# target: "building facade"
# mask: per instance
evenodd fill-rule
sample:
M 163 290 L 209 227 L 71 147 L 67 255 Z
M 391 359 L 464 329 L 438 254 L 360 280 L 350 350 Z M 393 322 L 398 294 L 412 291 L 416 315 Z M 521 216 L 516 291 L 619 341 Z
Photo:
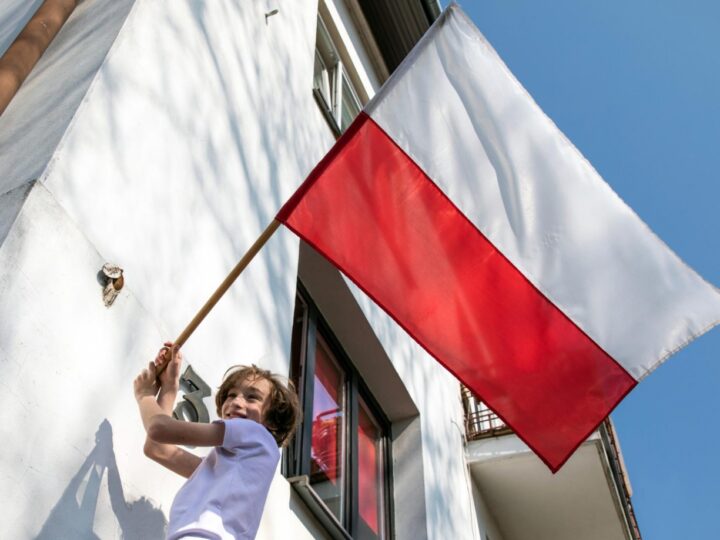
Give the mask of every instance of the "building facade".
M 434 0 L 88 0 L 70 3 L 73 11 L 0 117 L 0 368 L 6 385 L 0 401 L 3 413 L 0 473 L 9 487 L 1 496 L 3 538 L 162 538 L 172 497 L 184 481 L 142 456 L 144 435 L 132 394 L 132 379 L 164 341 L 176 336 L 359 111 L 367 103 L 441 11 Z M 306 418 L 294 442 L 285 450 L 271 489 L 257 538 L 610 539 L 638 539 L 619 451 L 609 424 L 594 434 L 554 477 L 526 447 L 461 390 L 459 382 L 409 338 L 395 323 L 325 260 L 286 229 L 277 232 L 184 347 L 183 398 L 175 413 L 190 422 L 214 419 L 213 394 L 228 366 L 251 362 L 294 379 L 299 389 Z M 5 53 L 38 9 L 49 2 L 10 0 L 0 14 L 0 53 Z

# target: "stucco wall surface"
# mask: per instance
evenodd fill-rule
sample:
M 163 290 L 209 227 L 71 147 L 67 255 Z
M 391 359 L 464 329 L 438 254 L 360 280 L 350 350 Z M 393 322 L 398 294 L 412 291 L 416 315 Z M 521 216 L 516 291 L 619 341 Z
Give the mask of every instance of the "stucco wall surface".
M 314 8 L 311 2 L 280 2 L 280 13 L 265 22 L 266 2 L 138 0 L 40 180 L 104 256 L 124 268 L 126 281 L 151 314 L 157 314 L 170 338 L 179 332 L 272 218 L 284 201 L 332 142 L 310 94 L 314 37 Z M 235 359 L 258 360 L 267 356 L 272 368 L 284 367 L 289 346 L 289 316 L 294 300 L 297 239 L 284 230 L 275 236 L 184 348 L 188 360 L 226 366 Z
M 25 204 L 15 190 L 3 195 L 2 216 L 6 237 L 0 252 L 0 369 L 13 390 L 0 398 L 5 417 L 0 475 L 18 490 L 5 491 L 1 505 L 11 517 L 3 526 L 3 534 L 15 538 L 101 537 L 150 538 L 161 536 L 170 503 L 182 480 L 142 457 L 143 436 L 131 390 L 132 379 L 165 338 L 170 340 L 181 330 L 332 141 L 311 95 L 315 8 L 312 2 L 280 2 L 280 13 L 265 24 L 266 2 L 220 2 L 139 0 L 87 88 Z M 184 348 L 187 361 L 214 389 L 229 364 L 252 361 L 287 374 L 291 317 L 294 301 L 298 240 L 283 231 L 277 235 Z M 278 474 L 261 528 L 260 538 L 313 538 L 322 536 L 285 481 Z M 96 274 L 106 260 L 125 269 L 126 287 L 110 309 L 103 306 Z M 37 128 L 56 126 L 36 118 Z M 61 64 L 73 64 L 72 49 Z
M 478 522 L 482 524 L 485 536 L 480 536 L 480 538 L 488 538 L 500 540 L 505 540 L 498 527 L 496 519 L 485 502 L 485 498 L 482 494 L 476 482 L 471 479 L 471 484 L 476 514 L 478 518 Z
M 0 246 L 2 245 L 24 203 L 26 197 L 34 182 L 28 182 L 6 193 L 0 195 Z
M 136 526 L 150 533 L 163 528 L 162 502 L 180 483 L 171 477 L 157 483 L 142 481 L 153 476 L 152 465 L 136 455 L 142 442 L 129 384 L 137 367 L 137 361 L 161 339 L 157 324 L 129 291 L 123 291 L 111 311 L 98 301 L 99 286 L 95 273 L 104 260 L 42 185 L 35 184 L 0 250 L 0 371 L 7 385 L 0 397 L 2 411 L 0 477 L 8 488 L 0 492 L 4 538 L 83 538 L 93 529 L 101 538 L 111 538 Z

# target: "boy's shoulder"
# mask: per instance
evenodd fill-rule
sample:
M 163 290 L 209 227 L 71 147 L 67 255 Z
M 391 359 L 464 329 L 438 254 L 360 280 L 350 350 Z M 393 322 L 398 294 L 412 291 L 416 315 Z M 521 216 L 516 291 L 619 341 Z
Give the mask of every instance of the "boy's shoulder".
M 274 454 L 279 454 L 277 444 L 274 438 L 266 426 L 253 420 L 242 418 L 217 419 L 216 423 L 223 423 L 225 426 L 225 432 L 222 447 L 229 450 L 235 449 L 239 449 L 251 446 L 261 446 L 267 449 Z

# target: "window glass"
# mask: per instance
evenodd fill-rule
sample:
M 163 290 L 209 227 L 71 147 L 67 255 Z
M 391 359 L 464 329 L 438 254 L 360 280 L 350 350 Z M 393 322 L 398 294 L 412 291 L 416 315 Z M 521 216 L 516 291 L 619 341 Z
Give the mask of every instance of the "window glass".
M 318 16 L 317 23 L 316 45 L 313 78 L 313 87 L 319 103 L 337 135 L 348 127 L 359 113 L 362 107 L 350 77 L 347 72 L 347 67 L 341 60 L 337 45 L 334 41 L 322 19 Z
M 342 82 L 342 94 L 340 126 L 342 131 L 346 130 L 360 111 L 360 103 L 347 77 L 343 73 Z
M 320 18 L 317 19 L 317 30 L 313 85 L 316 90 L 318 90 L 325 102 L 325 106 L 332 111 L 337 101 L 337 81 L 338 71 L 340 64 L 338 55 L 326 27 Z
M 384 502 L 384 472 L 382 468 L 382 430 L 361 398 L 359 404 L 358 429 L 358 494 L 359 512 L 361 521 L 358 538 L 363 539 L 374 539 L 379 538 L 384 526 L 382 522 Z
M 344 470 L 344 461 L 341 457 L 345 455 L 343 446 L 344 440 L 343 431 L 345 412 L 344 398 L 345 378 L 344 373 L 338 366 L 323 339 L 318 335 L 316 349 L 312 422 L 312 432 L 310 481 L 315 490 L 338 519 L 342 520 L 344 502 L 343 498 L 345 477 Z
M 314 78 L 313 82 L 314 88 L 318 90 L 325 101 L 325 106 L 329 108 L 332 101 L 331 97 L 332 93 L 331 84 L 330 73 L 322 57 L 318 51 L 316 51 L 314 69 Z
M 383 539 L 391 537 L 392 528 L 388 493 L 392 465 L 388 461 L 390 424 L 373 400 L 359 374 L 322 318 L 316 306 L 306 295 L 298 293 L 295 311 L 291 350 L 293 355 L 290 376 L 300 390 L 304 421 L 294 441 L 285 454 L 284 473 L 289 477 L 303 476 L 309 478 L 309 488 L 324 503 L 323 507 L 310 506 L 318 515 L 331 513 L 337 518 L 338 526 L 355 539 Z

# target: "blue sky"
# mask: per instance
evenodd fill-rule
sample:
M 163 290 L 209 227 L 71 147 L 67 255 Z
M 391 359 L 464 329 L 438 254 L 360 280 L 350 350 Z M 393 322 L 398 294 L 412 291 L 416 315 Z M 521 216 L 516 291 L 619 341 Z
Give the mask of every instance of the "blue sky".
M 714 286 L 720 285 L 720 258 L 717 235 L 720 230 L 720 181 L 720 2 L 709 0 L 605 0 L 596 2 L 572 0 L 470 0 L 460 3 L 536 101 L 590 161 L 610 185 L 675 252 Z M 634 492 L 633 501 L 643 536 L 646 540 L 720 538 L 720 402 L 717 395 L 720 384 L 720 330 L 715 329 L 672 357 L 647 378 L 623 401 L 613 414 Z

